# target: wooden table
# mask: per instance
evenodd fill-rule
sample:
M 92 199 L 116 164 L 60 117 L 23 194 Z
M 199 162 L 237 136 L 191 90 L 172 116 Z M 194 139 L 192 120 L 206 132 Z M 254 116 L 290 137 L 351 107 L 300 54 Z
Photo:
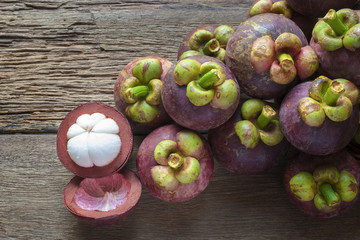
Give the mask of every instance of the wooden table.
M 283 188 L 282 177 L 284 162 L 266 174 L 248 176 L 232 174 L 216 163 L 214 174 L 207 189 L 195 199 L 182 203 L 167 203 L 154 198 L 144 188 L 139 204 L 133 215 L 118 225 L 94 228 L 77 221 L 75 217 L 67 211 L 63 203 L 63 190 L 73 175 L 62 166 L 56 155 L 56 131 L 65 114 L 80 104 L 92 101 L 100 101 L 113 106 L 113 88 L 118 72 L 130 61 L 140 56 L 155 55 L 176 61 L 177 47 L 184 36 L 192 29 L 202 24 L 215 23 L 227 24 L 234 27 L 244 20 L 252 1 L 229 0 L 209 1 L 205 0 L 195 1 L 186 0 L 168 1 L 157 0 L 139 1 L 92 0 L 84 1 L 37 0 L 31 1 L 5 0 L 0 2 L 0 197 L 0 239 L 7 239 L 181 239 L 360 239 L 360 204 L 341 216 L 327 220 L 316 219 L 304 214 L 289 202 Z M 127 166 L 135 171 L 135 158 L 138 147 L 144 136 L 136 136 L 134 151 Z

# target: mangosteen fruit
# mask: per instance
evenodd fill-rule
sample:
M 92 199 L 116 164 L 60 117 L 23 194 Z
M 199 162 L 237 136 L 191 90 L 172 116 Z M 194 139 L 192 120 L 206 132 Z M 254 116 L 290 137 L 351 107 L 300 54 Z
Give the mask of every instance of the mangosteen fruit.
M 193 131 L 186 129 L 174 124 L 170 124 L 159 128 L 150 133 L 143 141 L 140 146 L 137 155 L 136 167 L 138 175 L 141 181 L 150 193 L 154 196 L 162 200 L 170 202 L 182 202 L 194 198 L 204 190 L 208 185 L 214 169 L 214 163 L 209 145 L 203 136 Z
M 94 178 L 107 176 L 117 171 L 123 167 L 128 160 L 132 152 L 133 146 L 133 135 L 128 121 L 125 116 L 114 108 L 105 104 L 98 102 L 91 102 L 79 106 L 67 114 L 59 127 L 57 137 L 57 153 L 59 158 L 62 163 L 68 170 L 77 175 L 86 178 Z
M 358 125 L 359 124 L 355 134 L 353 138 L 347 147 L 348 147 L 349 152 L 358 160 L 360 159 L 360 116 Z
M 116 172 L 109 176 L 98 178 L 83 178 L 76 176 L 69 182 L 64 191 L 64 203 L 68 210 L 73 214 L 79 217 L 80 220 L 92 225 L 110 225 L 126 219 L 134 210 L 140 198 L 142 188 L 141 183 L 137 176 L 131 170 L 123 169 L 119 172 Z
M 221 61 L 224 61 L 226 46 L 229 38 L 234 31 L 230 26 L 226 25 L 211 24 L 207 24 L 198 27 L 194 29 L 185 36 L 179 47 L 178 51 L 178 55 L 177 59 L 180 60 L 189 56 L 198 55 L 204 55 L 213 57 Z
M 298 25 L 305 35 L 308 41 L 310 41 L 312 34 L 312 30 L 317 21 L 317 18 L 305 16 L 291 9 L 287 2 L 284 0 L 256 0 L 252 5 L 248 13 L 248 18 L 259 14 L 268 13 L 282 14 L 284 16 L 292 20 Z
M 319 71 L 323 74 L 332 78 L 344 78 L 354 82 L 359 88 L 360 86 L 360 29 L 359 16 L 357 12 L 351 9 L 341 9 L 337 11 L 330 9 L 326 15 L 316 24 L 313 30 L 313 37 L 311 40 L 310 44 L 314 50 L 319 60 L 320 66 Z
M 308 78 L 318 69 L 318 62 L 316 54 L 311 47 L 307 45 L 307 40 L 304 34 L 298 26 L 291 20 L 282 15 L 271 13 L 264 13 L 249 18 L 240 24 L 230 38 L 227 45 L 225 56 L 225 63 L 235 75 L 240 85 L 241 91 L 254 98 L 268 99 L 281 98 L 297 82 L 299 78 L 303 80 Z
M 338 10 L 342 8 L 351 8 L 357 4 L 358 0 L 340 0 L 342 1 L 336 0 L 309 0 L 305 1 L 301 0 L 286 0 L 289 6 L 297 12 L 309 17 L 316 17 L 316 18 L 324 16 L 327 13 L 329 9 L 334 9 Z
M 253 98 L 254 99 L 242 100 L 235 114 L 224 124 L 214 129 L 209 130 L 208 139 L 214 155 L 215 160 L 222 164 L 229 171 L 240 174 L 252 174 L 265 172 L 279 163 L 279 161 L 285 154 L 290 145 L 281 132 L 280 125 L 278 118 L 278 109 L 273 105 L 262 100 Z
M 337 216 L 350 209 L 358 199 L 360 171 L 359 163 L 345 150 L 325 156 L 317 156 L 301 153 L 297 156 L 289 161 L 285 171 L 284 182 L 286 192 L 291 202 L 305 213 L 315 217 L 324 218 L 329 218 Z
M 150 132 L 154 129 L 172 121 L 166 112 L 162 104 L 161 98 L 161 94 L 164 76 L 172 65 L 170 61 L 166 59 L 154 56 L 148 56 L 135 59 L 125 66 L 118 76 L 117 80 L 114 87 L 114 99 L 116 107 L 118 110 L 126 115 L 133 130 L 134 134 L 146 134 Z
M 238 105 L 240 97 L 240 92 L 238 84 L 235 77 L 227 66 L 222 62 L 212 57 L 201 55 L 187 57 L 179 61 L 170 68 L 163 81 L 162 101 L 166 111 L 173 120 L 180 125 L 195 130 L 206 130 L 217 127 L 227 121 L 235 111 Z
M 314 155 L 327 155 L 339 151 L 348 145 L 354 135 L 358 125 L 359 117 L 359 110 L 357 102 L 359 95 L 359 90 L 352 82 L 344 79 L 337 79 L 331 80 L 325 76 L 321 76 L 312 81 L 308 81 L 295 86 L 286 96 L 282 102 L 280 109 L 280 124 L 283 134 L 293 146 L 302 151 Z

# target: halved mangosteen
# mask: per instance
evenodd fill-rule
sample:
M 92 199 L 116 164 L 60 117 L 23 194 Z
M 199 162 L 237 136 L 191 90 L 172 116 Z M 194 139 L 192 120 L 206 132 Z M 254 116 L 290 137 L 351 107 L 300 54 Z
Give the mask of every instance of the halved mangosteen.
M 130 125 L 125 116 L 112 107 L 102 103 L 96 102 L 92 102 L 81 105 L 68 113 L 58 129 L 57 140 L 57 153 L 60 160 L 67 169 L 77 175 L 86 178 L 95 178 L 107 176 L 117 171 L 123 167 L 132 153 L 133 143 L 133 136 Z
M 119 172 L 113 173 L 112 175 L 100 178 L 83 178 L 76 176 L 72 179 L 66 187 L 64 193 L 64 203 L 69 211 L 87 223 L 94 225 L 109 225 L 124 220 L 133 212 L 140 198 L 142 188 L 141 183 L 136 174 L 129 170 L 124 169 Z

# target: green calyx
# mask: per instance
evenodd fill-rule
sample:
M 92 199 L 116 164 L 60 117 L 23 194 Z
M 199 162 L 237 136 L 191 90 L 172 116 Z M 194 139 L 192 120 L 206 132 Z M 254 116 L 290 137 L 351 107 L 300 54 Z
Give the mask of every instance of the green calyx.
M 264 143 L 269 146 L 274 146 L 281 142 L 283 138 L 283 135 L 281 131 L 279 122 L 276 118 L 277 114 L 275 110 L 263 101 L 259 99 L 249 99 L 242 104 L 241 110 L 243 119 L 235 124 L 235 132 L 239 138 L 242 145 L 243 145 L 247 148 L 255 148 L 260 140 Z
M 273 2 L 273 0 L 259 0 L 251 8 L 249 13 L 250 17 L 260 14 L 265 13 L 272 13 L 281 14 L 288 18 L 291 18 L 292 14 L 292 10 L 289 8 L 286 1 L 281 1 Z
M 120 87 L 120 95 L 123 101 L 128 104 L 125 110 L 125 114 L 135 122 L 146 123 L 155 119 L 160 113 L 159 105 L 161 104 L 161 94 L 162 82 L 160 79 L 162 72 L 162 66 L 160 60 L 153 58 L 146 58 L 138 61 L 134 66 L 132 70 L 133 76 L 130 77 L 123 82 Z
M 191 103 L 196 106 L 203 106 L 210 103 L 213 108 L 226 109 L 238 101 L 238 93 L 235 81 L 230 79 L 226 80 L 226 75 L 224 69 L 218 64 L 214 62 L 206 62 L 202 64 L 195 60 L 191 59 L 182 59 L 175 67 L 173 74 L 174 81 L 179 85 L 182 86 L 186 85 L 186 95 Z
M 331 80 L 323 76 L 320 76 L 311 83 L 309 90 L 309 97 L 305 97 L 299 100 L 297 106 L 298 112 L 302 120 L 310 127 L 317 127 L 321 126 L 327 117 L 334 122 L 344 121 L 350 117 L 353 109 L 353 104 L 355 104 L 355 98 L 359 97 L 358 91 L 352 83 L 344 79 L 335 80 Z
M 301 79 L 305 79 L 311 76 L 318 68 L 318 59 L 312 48 L 308 46 L 302 47 L 302 43 L 299 37 L 292 33 L 285 32 L 281 34 L 274 40 L 269 36 L 262 36 L 254 41 L 251 48 L 250 61 L 252 68 L 258 73 L 262 73 L 266 71 L 270 71 L 270 77 L 273 82 L 283 85 L 291 83 L 295 78 L 298 73 Z
M 345 170 L 339 172 L 337 168 L 331 165 L 324 164 L 317 167 L 312 174 L 308 172 L 301 172 L 292 177 L 289 183 L 290 190 L 299 201 L 313 201 L 316 208 L 321 211 L 326 213 L 334 211 L 339 207 L 342 201 L 347 202 L 351 202 L 356 198 L 358 191 L 358 184 L 354 176 L 349 172 Z
M 198 157 L 202 154 L 204 147 L 202 140 L 197 134 L 191 131 L 185 130 L 177 133 L 176 137 L 176 141 L 170 140 L 163 140 L 156 145 L 154 152 L 154 159 L 158 165 L 152 167 L 151 172 L 152 178 L 159 188 L 171 192 L 175 191 L 181 183 L 184 184 L 190 183 L 194 181 L 198 178 L 201 169 Z
M 360 46 L 359 41 L 360 35 L 359 24 L 359 18 L 357 14 L 354 10 L 350 9 L 341 9 L 337 11 L 330 9 L 324 18 L 321 19 L 315 26 L 313 30 L 313 36 L 315 41 L 323 48 L 328 51 L 334 51 L 343 47 L 349 50 L 354 51 Z
M 220 25 L 215 29 L 213 33 L 205 29 L 200 29 L 194 32 L 191 36 L 188 43 L 191 50 L 184 52 L 179 58 L 180 60 L 186 57 L 196 55 L 204 55 L 211 56 L 220 60 L 220 61 L 224 61 L 225 53 L 225 49 L 228 41 L 230 37 L 234 31 L 230 26 L 224 25 Z

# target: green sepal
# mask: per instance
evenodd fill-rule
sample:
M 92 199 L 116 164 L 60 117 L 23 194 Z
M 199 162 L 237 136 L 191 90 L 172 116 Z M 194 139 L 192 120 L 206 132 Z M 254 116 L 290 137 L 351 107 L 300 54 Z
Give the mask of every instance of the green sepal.
M 214 30 L 213 35 L 215 39 L 217 39 L 220 44 L 221 49 L 222 48 L 225 48 L 227 44 L 229 39 L 233 33 L 235 31 L 230 26 L 226 25 L 220 25 Z
M 141 83 L 146 84 L 151 80 L 154 79 L 160 79 L 162 72 L 162 65 L 160 60 L 152 58 L 148 58 L 140 60 L 139 60 L 135 65 L 132 72 L 133 74 Z
M 360 24 L 357 24 L 348 30 L 343 39 L 343 43 L 344 47 L 351 51 L 354 51 L 360 47 Z
M 213 38 L 213 36 L 211 32 L 207 30 L 203 29 L 199 29 L 193 33 L 189 40 L 189 47 L 193 50 L 199 51 L 202 45 L 208 41 Z
M 202 140 L 199 136 L 199 135 L 192 131 L 188 130 L 182 130 L 176 134 L 176 141 L 178 145 L 178 148 L 182 155 L 186 157 L 189 156 L 197 158 L 201 157 L 202 154 L 204 149 L 204 145 Z
M 186 85 L 190 82 L 198 79 L 200 71 L 201 64 L 197 61 L 192 59 L 183 59 L 176 65 L 173 74 L 174 81 L 179 85 L 182 86 L 182 85 Z
M 252 7 L 249 12 L 249 16 L 251 17 L 260 14 L 265 13 L 269 13 L 271 12 L 271 8 L 273 4 L 273 1 L 271 0 L 261 0 L 257 2 L 252 6 Z
M 310 201 L 314 199 L 317 190 L 316 187 L 316 183 L 314 180 L 313 175 L 308 172 L 300 172 L 291 178 L 289 182 L 289 186 L 291 191 L 297 199 L 303 202 L 308 201 Z
M 334 185 L 336 191 L 340 196 L 342 200 L 342 201 L 349 202 L 353 201 L 356 197 L 358 193 L 358 184 L 353 174 L 343 169 L 340 173 L 338 184 Z
M 354 106 L 358 103 L 359 97 L 359 90 L 357 86 L 352 82 L 348 80 L 344 79 L 335 79 L 334 82 L 335 80 L 338 82 L 345 88 L 345 90 L 342 95 L 348 98 L 349 98 L 353 105 Z
M 160 104 L 161 102 L 161 94 L 162 86 L 163 84 L 161 80 L 157 79 L 153 79 L 149 81 L 150 91 L 146 97 L 145 99 L 148 104 L 153 105 L 155 106 Z
M 308 126 L 313 127 L 318 127 L 322 125 L 325 120 L 325 114 L 323 109 L 322 104 L 313 99 L 309 97 L 305 97 L 301 99 L 300 99 L 297 105 L 297 109 L 299 114 L 301 118 Z
M 186 95 L 191 103 L 196 106 L 203 106 L 207 104 L 213 99 L 214 95 L 214 89 L 211 89 L 207 90 L 203 88 L 195 81 L 191 81 L 187 86 L 186 93 Z
M 242 104 L 241 109 L 242 118 L 246 120 L 249 120 L 256 119 L 262 111 L 263 107 L 267 104 L 262 100 L 254 98 L 253 98 L 247 100 Z
M 323 108 L 326 115 L 329 119 L 335 122 L 337 122 L 344 121 L 350 117 L 353 109 L 353 106 L 350 100 L 346 97 L 342 95 L 337 99 L 336 106 L 332 106 L 324 105 Z
M 152 167 L 150 171 L 152 179 L 159 188 L 168 191 L 175 191 L 178 187 L 180 183 L 179 182 L 176 178 L 174 172 L 174 171 L 171 167 L 167 166 L 158 165 L 153 167 Z
M 208 61 L 210 62 L 206 62 L 202 64 L 201 63 L 200 71 L 200 75 L 202 75 L 202 76 L 207 73 L 214 69 L 216 69 L 219 80 L 213 84 L 213 86 L 217 86 L 221 84 L 225 81 L 226 75 L 224 69 L 218 64 L 214 62 Z
M 158 164 L 166 166 L 167 164 L 168 158 L 171 153 L 174 153 L 178 151 L 177 144 L 175 141 L 169 140 L 163 140 L 156 145 L 154 152 L 154 158 L 155 160 Z
M 226 80 L 220 85 L 215 88 L 215 93 L 213 98 L 211 102 L 210 103 L 212 107 L 217 108 L 223 109 L 227 109 L 231 106 L 237 101 L 238 97 L 237 85 L 236 85 L 235 81 L 234 81 L 230 79 Z
M 324 164 L 326 165 L 321 165 L 316 168 L 313 172 L 313 177 L 316 182 L 320 185 L 322 183 L 326 182 L 332 184 L 334 184 L 338 182 L 339 180 L 339 176 L 340 174 L 338 170 L 335 166 Z
M 158 106 L 154 106 L 149 104 L 144 100 L 140 100 L 135 103 L 128 106 L 125 110 L 126 115 L 130 117 L 133 121 L 137 122 L 144 123 L 150 122 L 160 115 L 160 110 Z
M 191 56 L 201 55 L 202 54 L 198 51 L 194 50 L 187 50 L 189 51 L 185 51 L 184 54 L 183 52 L 179 58 L 179 60 L 181 60 Z
M 255 125 L 251 122 L 248 120 L 240 120 L 242 121 L 238 121 L 235 125 L 235 132 L 239 138 L 241 142 L 241 144 L 248 148 L 252 149 L 256 147 L 260 139 L 260 136 Z
M 331 83 L 331 80 L 328 78 L 324 76 L 320 76 L 313 81 L 312 82 L 309 88 L 309 96 L 314 99 L 320 102 L 322 102 L 322 99 L 324 94 L 329 87 Z
M 184 162 L 180 169 L 175 171 L 175 176 L 177 180 L 181 183 L 185 184 L 190 183 L 196 180 L 198 177 L 200 173 L 200 169 L 201 170 L 199 161 L 195 158 L 191 157 L 186 157 L 184 160 Z
M 265 144 L 269 146 L 274 146 L 280 143 L 282 140 L 284 136 L 281 130 L 279 121 L 277 120 L 272 120 L 264 130 L 259 130 L 259 133 L 261 141 Z

